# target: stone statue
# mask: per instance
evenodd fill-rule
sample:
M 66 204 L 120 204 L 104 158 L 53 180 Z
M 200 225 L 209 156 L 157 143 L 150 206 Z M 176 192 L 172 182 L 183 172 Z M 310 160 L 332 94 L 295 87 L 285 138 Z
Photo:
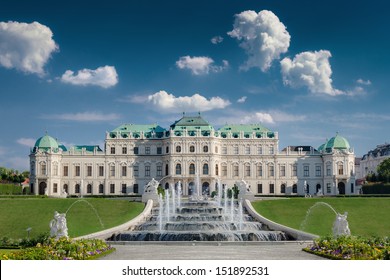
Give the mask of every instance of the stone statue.
M 144 192 L 144 193 L 157 194 L 157 190 L 159 183 L 158 181 L 153 178 L 152 179 L 145 187 Z
M 67 226 L 66 215 L 65 213 L 61 214 L 56 211 L 54 213 L 54 219 L 51 220 L 50 225 L 50 236 L 53 237 L 57 238 L 64 237 L 68 237 L 68 231 Z
M 238 186 L 239 190 L 240 193 L 243 194 L 252 193 L 252 191 L 250 187 L 247 182 L 243 179 L 241 181 L 237 181 L 236 184 Z
M 333 234 L 335 237 L 343 235 L 350 235 L 350 231 L 349 226 L 347 219 L 348 212 L 346 212 L 343 214 L 337 213 L 336 219 L 333 226 Z

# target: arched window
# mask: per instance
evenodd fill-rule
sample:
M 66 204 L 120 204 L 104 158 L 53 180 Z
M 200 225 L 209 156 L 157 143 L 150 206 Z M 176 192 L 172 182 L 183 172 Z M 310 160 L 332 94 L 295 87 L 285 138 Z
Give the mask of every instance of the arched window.
M 338 175 L 343 175 L 344 173 L 344 166 L 342 162 L 340 162 L 336 165 L 338 165 Z
M 286 186 L 287 185 L 283 184 L 281 186 L 281 193 L 286 193 Z
M 68 193 L 68 186 L 69 185 L 65 184 L 63 186 L 63 191 L 67 193 Z
M 87 193 L 90 194 L 92 193 L 92 186 L 93 185 L 89 184 L 87 186 Z
M 190 147 L 190 152 L 195 152 L 195 148 L 192 144 Z
M 208 164 L 204 164 L 203 167 L 203 173 L 204 175 L 208 175 L 209 173 L 209 168 Z
M 181 152 L 181 146 L 176 146 L 176 152 L 179 153 Z
M 208 146 L 206 145 L 204 146 L 203 147 L 203 152 L 207 153 L 208 151 Z
M 166 149 L 166 153 L 169 153 L 169 146 L 167 146 Z
M 218 146 L 215 146 L 215 153 L 218 153 Z
M 80 193 L 80 186 L 81 185 L 77 184 L 75 186 L 75 193 Z
M 195 174 L 195 166 L 192 162 L 192 164 L 190 164 L 189 169 L 189 174 Z
M 181 164 L 177 163 L 179 164 L 176 164 L 176 175 L 181 175 Z
M 99 193 L 103 194 L 104 192 L 104 186 L 105 185 L 101 184 L 99 186 Z
M 169 166 L 167 163 L 165 166 L 165 176 L 168 176 L 169 174 Z
M 297 184 L 293 184 L 292 189 L 292 193 L 297 193 Z
M 40 175 L 47 175 L 47 169 L 46 162 L 42 162 L 41 164 L 40 162 L 40 172 L 41 170 L 40 174 L 41 173 Z
M 218 176 L 219 174 L 219 167 L 217 163 L 215 166 L 215 175 Z

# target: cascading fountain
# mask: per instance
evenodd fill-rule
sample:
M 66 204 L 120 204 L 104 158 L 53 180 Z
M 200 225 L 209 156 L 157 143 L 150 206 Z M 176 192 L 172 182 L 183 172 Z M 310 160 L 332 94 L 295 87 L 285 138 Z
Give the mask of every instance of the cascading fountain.
M 256 221 L 249 215 L 245 213 L 241 201 L 237 203 L 233 197 L 229 199 L 227 195 L 227 188 L 225 187 L 223 200 L 222 204 L 222 185 L 218 185 L 218 195 L 214 200 L 206 199 L 201 196 L 196 197 L 192 196 L 189 200 L 183 199 L 181 189 L 181 183 L 179 182 L 176 189 L 172 186 L 165 191 L 165 197 L 160 196 L 159 201 L 159 206 L 152 211 L 152 215 L 149 220 L 139 225 L 132 230 L 123 232 L 113 237 L 112 241 L 272 241 L 287 240 L 288 238 L 285 233 L 278 231 L 271 231 L 264 225 Z M 199 191 L 199 181 L 196 187 Z

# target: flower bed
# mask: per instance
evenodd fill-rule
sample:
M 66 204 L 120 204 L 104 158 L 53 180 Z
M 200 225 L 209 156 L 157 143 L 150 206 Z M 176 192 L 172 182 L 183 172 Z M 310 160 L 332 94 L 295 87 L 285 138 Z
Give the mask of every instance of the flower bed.
M 341 236 L 337 238 L 329 237 L 322 237 L 319 239 L 314 241 L 313 245 L 303 249 L 304 251 L 318 255 L 327 258 L 338 260 L 390 260 L 390 237 L 376 238 L 367 238 L 352 236 Z
M 18 250 L 1 256 L 1 260 L 82 260 L 95 259 L 116 250 L 102 240 L 94 239 L 74 240 L 64 237 L 57 240 L 53 238 L 48 239 L 45 243 L 38 243 L 36 246 Z

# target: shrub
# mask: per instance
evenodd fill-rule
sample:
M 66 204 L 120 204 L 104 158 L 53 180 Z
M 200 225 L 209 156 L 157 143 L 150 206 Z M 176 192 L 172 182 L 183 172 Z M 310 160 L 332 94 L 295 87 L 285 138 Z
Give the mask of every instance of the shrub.
M 64 237 L 59 239 L 49 238 L 43 243 L 38 243 L 35 247 L 31 247 L 6 254 L 0 257 L 4 260 L 78 260 L 95 259 L 114 250 L 110 245 L 106 244 L 103 240 L 93 239 L 74 240 Z

